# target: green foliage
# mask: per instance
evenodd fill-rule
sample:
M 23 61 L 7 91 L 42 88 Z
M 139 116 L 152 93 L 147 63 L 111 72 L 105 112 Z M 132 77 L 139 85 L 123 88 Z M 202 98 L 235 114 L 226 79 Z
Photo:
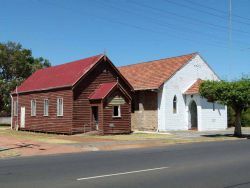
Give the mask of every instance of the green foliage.
M 222 104 L 227 105 L 233 109 L 235 114 L 235 135 L 240 136 L 241 134 L 241 122 L 242 114 L 243 112 L 243 115 L 245 110 L 246 112 L 250 105 L 250 79 L 248 78 L 242 78 L 242 79 L 235 81 L 230 82 L 222 81 L 204 81 L 201 85 L 199 89 L 200 94 L 201 96 L 206 98 L 211 102 L 216 101 Z M 246 124 L 248 123 L 247 120 L 248 115 L 242 117 L 246 118 L 243 123 Z
M 205 81 L 201 84 L 200 91 L 199 89 L 201 96 L 202 96 L 206 98 L 210 101 L 217 101 L 223 104 L 231 106 L 234 109 L 238 108 L 241 109 L 245 109 L 249 107 L 250 103 L 250 79 L 248 78 L 243 78 L 240 80 L 231 82 L 221 81 Z
M 19 86 L 22 81 L 21 79 L 19 80 L 14 80 L 14 79 L 11 81 L 0 80 L 0 97 L 1 95 L 0 102 L 0 117 L 3 116 L 9 116 L 10 114 L 11 103 L 10 96 L 11 91 L 13 91 L 18 84 Z
M 49 67 L 50 65 L 49 61 L 40 57 L 35 59 L 32 55 L 32 51 L 28 49 L 23 48 L 21 44 L 12 42 L 6 43 L 0 43 L 0 116 L 6 115 L 10 115 L 10 92 L 14 90 L 17 85 L 19 85 L 24 80 L 37 70 L 42 68 Z

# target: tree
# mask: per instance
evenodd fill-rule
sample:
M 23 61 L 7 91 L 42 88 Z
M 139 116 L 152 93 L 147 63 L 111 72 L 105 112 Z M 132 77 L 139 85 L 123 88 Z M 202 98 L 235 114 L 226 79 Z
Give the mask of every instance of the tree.
M 208 99 L 209 102 L 212 102 L 216 101 L 222 104 L 230 106 L 234 110 L 235 114 L 235 128 L 234 135 L 240 137 L 242 136 L 241 126 L 241 122 L 242 112 L 247 110 L 249 108 L 250 104 L 250 79 L 248 78 L 242 78 L 242 79 L 235 81 L 230 82 L 224 81 L 204 81 L 201 85 L 199 91 L 201 95 L 202 96 Z
M 23 48 L 21 44 L 13 42 L 9 42 L 5 43 L 0 43 L 0 115 L 10 115 L 10 92 L 14 90 L 16 86 L 20 85 L 22 81 L 28 77 L 34 72 L 39 69 L 51 66 L 49 61 L 41 57 L 35 59 L 32 55 L 32 51 L 28 49 Z

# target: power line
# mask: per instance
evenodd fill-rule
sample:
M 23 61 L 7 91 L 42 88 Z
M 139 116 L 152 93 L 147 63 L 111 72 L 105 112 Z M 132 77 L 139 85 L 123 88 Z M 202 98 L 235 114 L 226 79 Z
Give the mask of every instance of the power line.
M 133 1 L 134 2 L 129 2 L 135 4 L 140 7 L 140 6 L 165 14 L 179 18 L 189 21 L 190 21 L 201 24 L 210 26 L 211 27 L 212 27 L 224 30 L 224 31 L 228 31 L 228 27 L 227 26 L 223 26 L 208 22 L 198 19 L 188 16 L 183 16 L 174 12 L 168 11 L 163 9 L 150 6 L 142 3 L 138 3 Z M 250 34 L 250 32 L 245 31 L 237 29 L 235 29 L 232 31 L 244 34 Z
M 200 7 L 206 8 L 217 12 L 222 13 L 227 15 L 228 13 L 229 12 L 221 10 L 214 8 L 213 8 L 209 6 L 204 5 L 200 3 L 195 2 L 190 0 L 186 0 L 184 1 L 190 2 L 190 3 Z M 250 18 L 245 17 L 235 14 L 231 14 L 235 17 L 237 17 L 241 19 L 250 20 Z
M 227 16 L 220 16 L 220 15 L 209 12 L 202 10 L 201 10 L 197 8 L 196 8 L 186 5 L 183 4 L 175 1 L 174 2 L 169 0 L 163 0 L 166 2 L 179 6 L 187 8 L 191 10 L 200 11 L 198 12 L 204 13 L 208 15 L 209 15 L 225 20 L 227 20 Z M 248 23 L 240 21 L 233 20 L 234 22 L 250 26 L 250 23 Z
M 219 37 L 213 35 L 185 27 L 183 27 L 177 26 L 179 28 L 176 28 L 176 26 L 177 25 L 171 24 L 165 20 L 163 22 L 158 19 L 152 18 L 151 16 L 147 16 L 152 14 L 142 15 L 137 11 L 132 11 L 132 9 L 124 9 L 119 6 L 115 6 L 112 4 L 108 4 L 102 1 L 98 1 L 96 0 L 98 6 L 102 5 L 102 8 L 111 8 L 115 10 L 119 10 L 119 12 L 124 12 L 130 15 L 132 14 L 138 16 L 142 17 L 143 19 L 147 19 L 147 23 L 149 21 L 154 24 L 158 26 L 164 27 L 165 29 L 169 29 L 186 34 L 195 33 L 195 35 L 201 35 L 207 37 L 209 37 L 210 41 L 213 40 L 215 40 L 217 44 L 221 41 L 223 41 L 223 44 L 225 44 L 227 39 L 225 38 L 223 39 Z M 240 44 L 244 44 L 242 42 L 238 41 L 236 42 Z M 245 45 L 250 45 L 250 44 L 245 43 Z M 214 39 L 218 39 L 218 41 L 217 40 Z
M 175 38 L 185 40 L 195 44 L 197 44 L 201 42 L 200 40 L 196 40 L 193 38 L 189 39 L 191 38 L 184 37 L 183 35 L 175 35 L 175 33 L 166 33 L 165 31 L 159 30 L 161 31 L 157 30 L 157 31 L 143 27 L 134 24 L 128 23 L 127 23 L 111 19 L 104 18 L 103 16 L 94 15 L 94 17 L 93 17 L 93 13 L 91 14 L 85 12 L 81 12 L 77 11 L 74 9 L 53 3 L 49 2 L 45 2 L 48 4 L 57 8 L 66 9 L 64 10 L 70 11 L 77 14 L 82 15 L 82 13 L 90 15 L 93 19 L 101 20 L 107 22 L 115 24 L 118 24 L 123 26 L 132 28 L 137 29 L 143 31 L 160 34 L 168 37 L 170 36 Z M 216 47 L 227 49 L 229 48 L 225 45 L 221 45 L 217 43 L 215 44 L 209 41 L 206 41 L 206 44 L 211 46 Z M 44 1 L 41 1 L 39 0 L 40 3 L 44 3 Z

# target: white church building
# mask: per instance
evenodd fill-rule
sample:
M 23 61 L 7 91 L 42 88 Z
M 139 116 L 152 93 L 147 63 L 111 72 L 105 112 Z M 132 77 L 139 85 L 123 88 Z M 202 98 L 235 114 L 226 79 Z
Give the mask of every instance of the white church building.
M 227 128 L 227 107 L 221 104 L 208 102 L 207 100 L 199 95 L 199 86 L 203 80 L 220 80 L 216 74 L 202 57 L 197 53 L 193 53 L 185 55 L 146 62 L 124 66 L 119 68 L 121 72 L 134 88 L 135 92 L 132 111 L 132 118 L 131 123 L 133 130 L 152 130 L 157 131 L 180 130 L 189 130 L 191 129 L 200 131 L 213 130 L 222 130 Z

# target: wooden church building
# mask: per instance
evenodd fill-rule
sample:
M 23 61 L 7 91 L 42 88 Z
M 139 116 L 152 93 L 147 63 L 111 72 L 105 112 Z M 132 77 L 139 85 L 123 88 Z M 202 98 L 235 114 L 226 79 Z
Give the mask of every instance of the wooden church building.
M 33 74 L 11 93 L 12 103 L 12 128 L 14 129 L 35 131 L 44 132 L 62 133 L 66 134 L 83 133 L 91 131 L 97 131 L 101 134 L 126 133 L 131 133 L 131 104 L 133 88 L 119 71 L 105 55 L 98 55 L 92 57 L 39 70 Z

